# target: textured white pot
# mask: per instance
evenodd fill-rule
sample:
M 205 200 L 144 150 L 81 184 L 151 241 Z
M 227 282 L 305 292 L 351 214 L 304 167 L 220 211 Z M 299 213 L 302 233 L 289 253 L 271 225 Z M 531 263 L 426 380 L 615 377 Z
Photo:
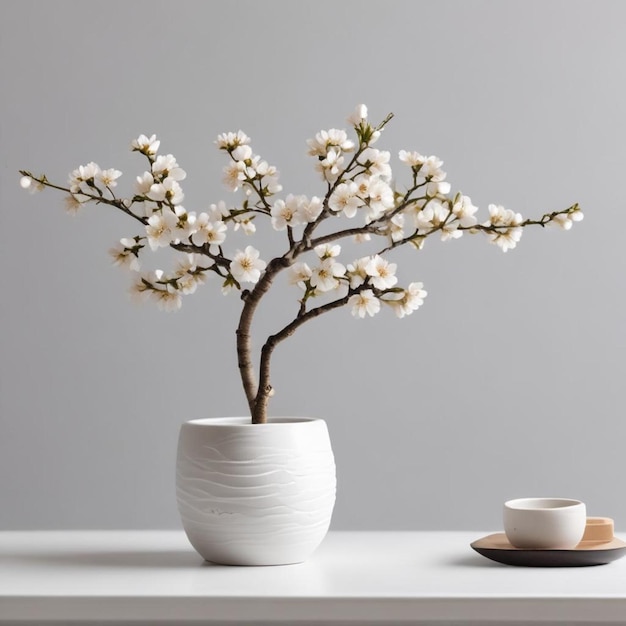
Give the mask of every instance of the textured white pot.
M 184 529 L 192 545 L 206 560 L 217 563 L 237 565 L 278 565 L 302 562 L 312 554 L 327 533 L 335 500 L 336 481 L 334 460 L 326 424 L 323 420 L 306 418 L 273 418 L 266 424 L 250 424 L 250 418 L 231 417 L 194 420 L 184 423 L 180 431 L 177 462 L 177 501 Z

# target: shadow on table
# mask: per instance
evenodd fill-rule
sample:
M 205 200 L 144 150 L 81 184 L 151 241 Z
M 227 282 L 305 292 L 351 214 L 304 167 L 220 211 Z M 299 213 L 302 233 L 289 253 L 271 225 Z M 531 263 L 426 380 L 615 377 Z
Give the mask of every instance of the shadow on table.
M 3 554 L 3 562 L 12 561 L 16 563 L 32 563 L 62 567 L 135 568 L 183 568 L 196 569 L 200 567 L 229 567 L 206 562 L 196 552 L 189 550 L 152 550 L 154 551 L 118 552 L 103 551 L 67 552 L 48 552 L 37 555 L 31 554 Z
M 477 554 L 471 554 L 452 559 L 447 564 L 457 567 L 488 568 L 498 568 L 507 567 L 507 566 L 487 559 Z

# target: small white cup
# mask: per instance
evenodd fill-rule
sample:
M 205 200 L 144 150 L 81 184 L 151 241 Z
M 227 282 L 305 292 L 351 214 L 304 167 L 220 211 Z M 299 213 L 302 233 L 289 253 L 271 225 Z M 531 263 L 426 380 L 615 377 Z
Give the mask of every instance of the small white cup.
M 503 514 L 504 527 L 507 538 L 512 545 L 519 548 L 536 549 L 572 549 L 579 544 L 585 531 L 586 521 L 586 507 L 584 503 L 578 500 L 559 498 L 523 498 L 505 502 Z

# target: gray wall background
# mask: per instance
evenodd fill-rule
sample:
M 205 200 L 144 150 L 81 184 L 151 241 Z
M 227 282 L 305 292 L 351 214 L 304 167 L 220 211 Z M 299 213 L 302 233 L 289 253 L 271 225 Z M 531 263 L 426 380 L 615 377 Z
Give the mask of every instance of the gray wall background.
M 190 211 L 232 196 L 221 186 L 222 157 L 211 143 L 219 132 L 243 128 L 253 139 L 253 148 L 280 168 L 285 193 L 323 193 L 304 142 L 319 129 L 340 126 L 358 102 L 367 102 L 373 120 L 396 113 L 379 146 L 387 150 L 414 149 L 444 158 L 448 179 L 484 209 L 492 201 L 532 216 L 580 202 L 587 218 L 568 233 L 554 229 L 526 231 L 519 248 L 506 254 L 477 236 L 445 244 L 430 240 L 422 254 L 404 250 L 395 254 L 403 281 L 422 280 L 430 294 L 423 309 L 401 321 L 387 311 L 373 319 L 355 321 L 345 308 L 306 326 L 275 353 L 273 414 L 311 414 L 328 420 L 337 461 L 339 483 L 335 529 L 499 529 L 501 501 L 524 495 L 560 495 L 585 499 L 590 513 L 611 516 L 626 529 L 623 391 L 626 299 L 624 218 L 626 5 L 616 1 L 532 1 L 256 2 L 97 2 L 5 0 L 0 28 L 1 115 L 0 342 L 0 527 L 4 529 L 69 528 L 178 528 L 174 491 L 175 447 L 180 422 L 193 418 L 246 413 L 233 350 L 238 298 L 224 298 L 213 280 L 173 315 L 129 302 L 130 275 L 110 265 L 106 249 L 136 229 L 124 215 L 94 207 L 75 219 L 64 214 L 61 195 L 50 191 L 32 197 L 19 190 L 17 169 L 26 167 L 65 184 L 68 171 L 90 160 L 124 171 L 119 188 L 128 189 L 145 164 L 127 148 L 139 133 L 158 133 L 164 153 L 173 152 L 187 172 L 185 205 Z M 259 313 L 257 338 L 275 328 L 288 294 L 286 288 Z M 248 242 L 264 248 L 264 236 Z

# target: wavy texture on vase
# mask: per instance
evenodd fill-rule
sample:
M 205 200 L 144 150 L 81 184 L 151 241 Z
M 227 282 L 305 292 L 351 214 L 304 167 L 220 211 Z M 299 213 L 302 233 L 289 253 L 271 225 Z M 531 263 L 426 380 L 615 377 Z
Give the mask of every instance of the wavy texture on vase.
M 336 484 L 334 459 L 325 422 L 318 420 L 275 419 L 264 425 L 251 425 L 248 418 L 219 418 L 212 420 L 197 420 L 183 424 L 180 432 L 177 466 L 177 501 L 184 528 L 193 546 L 206 559 L 214 562 L 248 565 L 284 564 L 304 561 L 322 541 L 328 529 L 334 505 Z

